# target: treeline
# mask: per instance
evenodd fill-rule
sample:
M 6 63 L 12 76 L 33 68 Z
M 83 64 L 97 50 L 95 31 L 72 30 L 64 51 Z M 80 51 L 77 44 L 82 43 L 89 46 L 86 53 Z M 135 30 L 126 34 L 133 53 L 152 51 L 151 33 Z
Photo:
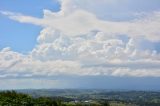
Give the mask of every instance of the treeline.
M 52 100 L 49 98 L 45 97 L 33 98 L 29 95 L 24 94 L 20 93 L 16 93 L 15 91 L 3 91 L 5 92 L 0 92 L 0 106 L 62 106 L 61 103 L 61 101 L 56 100 Z
M 43 97 L 34 98 L 31 96 L 26 94 L 20 93 L 18 93 L 14 91 L 2 91 L 4 92 L 0 92 L 0 106 L 109 106 L 108 102 L 98 103 L 84 103 L 76 102 L 78 103 L 66 102 L 64 101 L 59 98 Z
M 76 94 L 72 93 L 71 94 L 67 96 L 68 95 L 55 96 L 53 92 L 52 94 L 53 95 L 49 97 L 47 96 L 31 96 L 31 92 L 30 94 L 18 93 L 15 91 L 2 91 L 4 92 L 0 92 L 0 106 L 160 106 L 160 93 L 158 92 L 110 92 L 104 93 L 106 92 L 100 93 L 81 93 L 74 95 Z

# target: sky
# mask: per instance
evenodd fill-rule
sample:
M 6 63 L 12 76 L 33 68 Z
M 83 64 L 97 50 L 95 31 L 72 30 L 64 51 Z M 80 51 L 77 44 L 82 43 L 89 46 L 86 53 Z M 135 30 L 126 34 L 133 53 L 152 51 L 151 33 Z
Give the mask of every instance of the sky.
M 43 88 L 83 88 L 89 89 L 93 88 L 100 89 L 112 89 L 119 90 L 117 89 L 142 90 L 160 90 L 160 30 L 160 0 L 82 0 L 13 0 L 15 1 L 7 0 L 1 0 L 0 3 L 0 89 L 25 89 L 32 88 L 36 89 Z

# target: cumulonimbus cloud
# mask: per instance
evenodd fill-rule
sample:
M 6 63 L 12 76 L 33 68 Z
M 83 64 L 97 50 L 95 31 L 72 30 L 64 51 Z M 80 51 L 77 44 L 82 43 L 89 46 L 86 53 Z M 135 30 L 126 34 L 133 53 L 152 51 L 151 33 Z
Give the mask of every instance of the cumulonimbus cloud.
M 160 54 L 155 50 L 150 50 L 150 48 L 144 50 L 140 49 L 139 41 L 147 40 L 150 42 L 160 42 L 160 13 L 158 12 L 149 13 L 146 17 L 129 21 L 122 21 L 120 22 L 103 20 L 99 19 L 96 15 L 79 7 L 71 0 L 65 0 L 61 1 L 62 5 L 60 12 L 53 12 L 49 10 L 44 10 L 44 18 L 38 18 L 10 12 L 0 12 L 5 15 L 6 15 L 10 18 L 19 22 L 24 23 L 29 23 L 43 27 L 41 32 L 37 39 L 38 44 L 36 46 L 30 53 L 26 55 L 19 53 L 15 52 L 8 48 L 5 48 L 0 51 L 0 77 L 26 77 L 45 76 L 68 75 L 95 75 L 118 76 L 126 76 L 143 77 L 147 76 L 156 77 L 160 77 Z

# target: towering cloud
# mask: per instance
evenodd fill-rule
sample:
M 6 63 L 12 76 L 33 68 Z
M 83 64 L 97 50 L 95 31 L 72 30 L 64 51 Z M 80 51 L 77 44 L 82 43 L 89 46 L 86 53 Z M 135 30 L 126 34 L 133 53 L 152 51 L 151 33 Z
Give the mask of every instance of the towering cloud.
M 30 53 L 26 55 L 18 53 L 13 51 L 9 48 L 5 48 L 0 51 L 0 77 L 46 77 L 60 75 L 74 75 L 85 76 L 83 75 L 91 76 L 96 75 L 117 76 L 121 76 L 144 77 L 148 76 L 153 77 L 160 77 L 160 55 L 158 51 L 150 48 L 144 49 L 142 42 L 146 41 L 151 44 L 156 42 L 160 42 L 160 12 L 156 11 L 151 13 L 145 14 L 145 16 L 128 21 L 111 21 L 98 18 L 98 14 L 89 8 L 90 9 L 82 7 L 82 2 L 78 2 L 77 0 L 64 0 L 60 1 L 61 5 L 61 10 L 58 12 L 53 12 L 49 10 L 44 10 L 44 14 L 43 18 L 38 18 L 30 16 L 26 16 L 21 14 L 9 12 L 0 12 L 3 14 L 8 16 L 9 18 L 22 23 L 28 23 L 40 26 L 43 28 L 39 35 L 37 39 L 37 45 Z M 112 3 L 112 0 L 103 0 L 103 3 Z M 98 1 L 95 0 L 91 3 L 95 3 Z M 87 0 L 86 2 L 91 2 L 91 0 Z

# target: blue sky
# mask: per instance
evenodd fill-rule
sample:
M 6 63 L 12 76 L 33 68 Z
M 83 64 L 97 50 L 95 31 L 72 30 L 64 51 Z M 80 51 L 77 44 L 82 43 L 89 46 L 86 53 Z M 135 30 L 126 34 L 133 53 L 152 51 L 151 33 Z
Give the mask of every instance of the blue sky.
M 0 29 L 1 36 L 0 43 L 0 49 L 10 46 L 13 50 L 25 53 L 29 51 L 34 47 L 36 43 L 36 39 L 41 29 L 42 28 L 31 25 L 28 24 L 24 25 L 13 21 L 9 19 L 2 15 L 0 15 L 0 24 L 1 22 Z M 16 0 L 14 1 L 7 0 L 3 1 L 0 1 L 0 10 L 3 11 L 12 11 L 22 13 L 28 15 L 39 17 L 40 17 L 44 16 L 42 12 L 44 8 L 53 10 L 54 11 L 58 11 L 60 7 L 60 5 L 57 1 L 47 0 L 33 0 L 35 1 L 29 0 Z
M 95 0 L 27 0 L 16 0 L 12 1 L 8 0 L 1 0 L 0 3 L 0 82 L 4 85 L 0 89 L 21 88 L 43 88 L 44 84 L 48 88 L 68 88 L 96 88 L 97 85 L 101 88 L 116 89 L 132 89 L 132 85 L 136 89 L 142 89 L 146 90 L 153 89 L 159 90 L 160 86 L 158 83 L 160 76 L 160 17 L 160 0 L 154 0 L 150 1 L 142 0 L 101 0 L 103 1 Z M 8 85 L 1 82 L 8 82 Z M 76 84 L 80 82 L 80 86 Z

